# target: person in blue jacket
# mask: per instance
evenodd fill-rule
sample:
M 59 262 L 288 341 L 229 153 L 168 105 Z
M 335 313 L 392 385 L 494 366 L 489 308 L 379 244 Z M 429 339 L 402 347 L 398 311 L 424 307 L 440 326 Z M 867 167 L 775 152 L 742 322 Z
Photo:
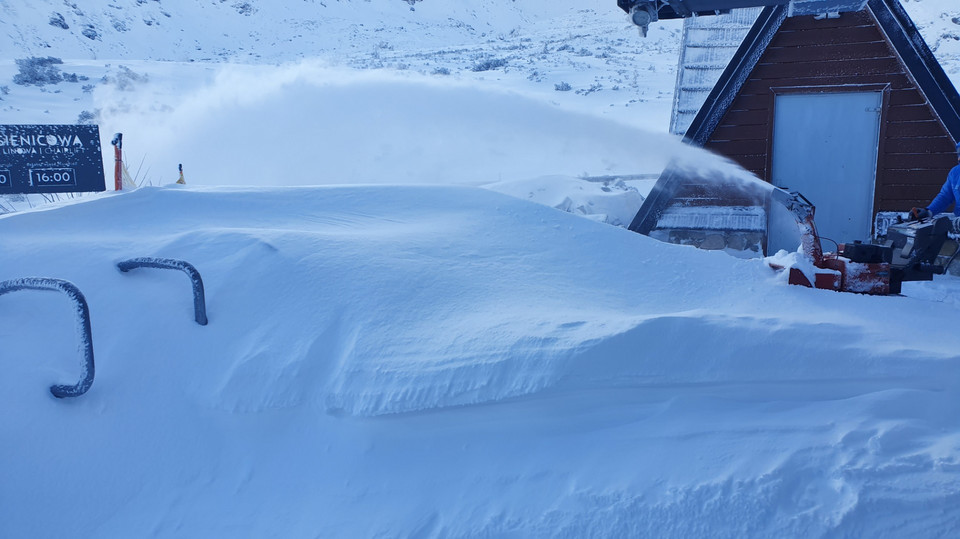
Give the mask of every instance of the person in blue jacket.
M 938 194 L 928 206 L 924 208 L 913 208 L 910 212 L 910 217 L 915 220 L 924 219 L 943 212 L 952 204 L 954 204 L 953 215 L 960 217 L 960 164 L 951 169 L 943 186 Z M 954 232 L 960 232 L 960 219 L 955 219 L 953 223 Z M 960 163 L 960 143 L 957 144 L 958 162 Z

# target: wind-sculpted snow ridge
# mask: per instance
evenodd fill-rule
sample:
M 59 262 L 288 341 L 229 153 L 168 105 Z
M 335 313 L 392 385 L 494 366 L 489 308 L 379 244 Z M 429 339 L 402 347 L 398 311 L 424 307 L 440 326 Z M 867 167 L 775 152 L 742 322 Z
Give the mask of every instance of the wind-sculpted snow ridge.
M 627 184 L 623 178 L 615 176 L 595 178 L 576 178 L 564 176 L 547 176 L 538 178 L 515 181 L 503 181 L 483 186 L 488 189 L 535 202 L 612 225 L 626 227 L 630 224 L 643 202 L 644 196 L 636 187 Z M 655 175 L 640 177 L 643 179 L 625 178 L 631 182 L 651 185 L 657 180 Z M 645 187 L 644 193 L 649 192 L 649 187 Z
M 781 320 L 726 316 L 701 312 L 691 314 L 669 312 L 640 319 L 620 333 L 614 329 L 628 322 L 590 315 L 592 331 L 587 331 L 587 322 L 564 323 L 554 328 L 554 336 L 529 337 L 501 350 L 490 347 L 492 337 L 481 333 L 458 354 L 445 350 L 437 354 L 427 353 L 427 360 L 409 350 L 407 359 L 388 354 L 374 358 L 355 357 L 335 371 L 325 399 L 328 413 L 346 413 L 364 416 L 432 410 L 472 404 L 490 404 L 516 398 L 585 391 L 629 389 L 654 399 L 689 390 L 728 398 L 771 399 L 842 399 L 884 391 L 949 391 L 960 376 L 960 359 L 950 354 L 932 356 L 916 351 L 874 349 L 862 327 L 846 324 L 785 323 Z M 811 331 L 825 338 L 821 341 L 809 343 Z M 430 349 L 429 341 L 416 344 L 417 350 Z M 432 338 L 443 339 L 443 328 L 438 328 Z M 580 340 L 574 338 L 577 332 L 589 334 Z

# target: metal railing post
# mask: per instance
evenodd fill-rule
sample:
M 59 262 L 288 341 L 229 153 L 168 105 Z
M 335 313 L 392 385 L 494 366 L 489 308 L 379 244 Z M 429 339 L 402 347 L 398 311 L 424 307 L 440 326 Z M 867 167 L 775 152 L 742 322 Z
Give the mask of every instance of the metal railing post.
M 141 268 L 175 269 L 185 272 L 191 281 L 193 289 L 195 316 L 196 322 L 200 325 L 207 325 L 208 321 L 206 313 L 204 289 L 200 274 L 193 265 L 181 260 L 149 257 L 140 257 L 119 262 L 117 266 L 121 272 L 127 272 L 132 269 Z
M 28 277 L 0 282 L 0 295 L 20 290 L 30 289 L 35 290 L 51 290 L 63 292 L 75 302 L 77 319 L 80 328 L 84 359 L 81 368 L 80 382 L 73 385 L 54 385 L 49 388 L 51 392 L 56 398 L 77 397 L 88 391 L 94 381 L 95 369 L 92 339 L 92 332 L 88 306 L 84 296 L 76 286 L 68 281 L 51 278 Z

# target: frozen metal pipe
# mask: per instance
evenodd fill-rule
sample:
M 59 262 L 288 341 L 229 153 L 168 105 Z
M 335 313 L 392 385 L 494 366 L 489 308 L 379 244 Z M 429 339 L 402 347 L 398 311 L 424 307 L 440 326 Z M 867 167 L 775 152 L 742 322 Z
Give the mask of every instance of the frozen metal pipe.
M 200 325 L 207 325 L 208 321 L 206 313 L 204 288 L 200 274 L 192 264 L 181 260 L 147 257 L 140 257 L 119 262 L 117 265 L 121 272 L 127 272 L 132 269 L 142 268 L 174 269 L 183 271 L 191 280 L 194 298 L 195 320 Z
M 0 295 L 21 290 L 50 290 L 62 292 L 73 300 L 76 308 L 76 318 L 79 325 L 83 356 L 80 379 L 78 383 L 73 385 L 54 385 L 49 388 L 51 392 L 56 398 L 77 397 L 88 391 L 94 381 L 95 369 L 91 325 L 88 306 L 84 296 L 76 286 L 68 281 L 51 278 L 27 277 L 0 282 Z

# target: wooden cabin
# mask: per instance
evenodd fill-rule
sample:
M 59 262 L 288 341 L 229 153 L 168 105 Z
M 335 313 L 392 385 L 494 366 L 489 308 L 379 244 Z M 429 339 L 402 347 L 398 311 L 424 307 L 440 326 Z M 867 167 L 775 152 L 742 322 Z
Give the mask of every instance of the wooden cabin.
M 928 204 L 941 187 L 950 169 L 957 164 L 956 142 L 960 139 L 960 97 L 898 0 L 870 0 L 859 11 L 790 17 L 786 6 L 763 8 L 686 130 L 684 139 L 731 159 L 766 182 L 803 193 L 816 207 L 816 219 L 821 235 L 839 242 L 870 239 L 878 212 L 900 212 Z M 649 222 L 664 212 L 662 206 L 642 208 L 630 228 L 641 232 L 656 227 Z M 768 252 L 777 243 L 777 237 L 766 238 Z

